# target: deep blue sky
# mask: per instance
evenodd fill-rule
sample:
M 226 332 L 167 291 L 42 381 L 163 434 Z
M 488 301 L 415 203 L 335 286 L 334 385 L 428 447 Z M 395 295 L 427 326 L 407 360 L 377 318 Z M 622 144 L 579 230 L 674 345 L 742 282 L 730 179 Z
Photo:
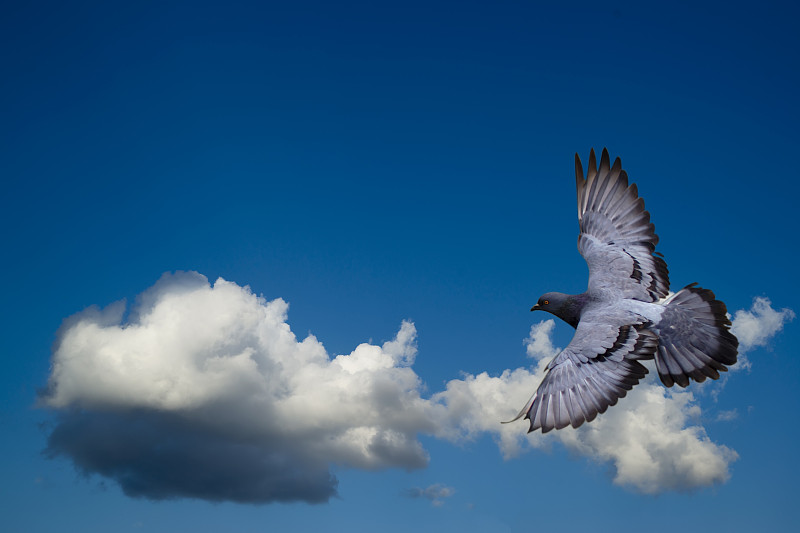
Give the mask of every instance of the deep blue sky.
M 732 311 L 748 308 L 756 295 L 797 311 L 795 214 L 800 108 L 798 9 L 789 3 L 644 6 L 637 3 L 407 2 L 235 2 L 97 3 L 28 2 L 6 6 L 0 21 L 0 148 L 3 301 L 2 440 L 2 519 L 14 531 L 238 530 L 431 530 L 455 527 L 475 531 L 604 524 L 661 531 L 689 523 L 734 531 L 794 529 L 798 523 L 789 506 L 800 469 L 796 451 L 797 397 L 796 327 L 789 326 L 768 348 L 752 352 L 753 371 L 735 373 L 715 402 L 705 397 L 709 437 L 739 452 L 728 483 L 688 494 L 641 495 L 612 484 L 606 468 L 557 448 L 505 462 L 488 436 L 460 447 L 423 436 L 432 463 L 423 471 L 338 471 L 340 498 L 316 507 L 302 503 L 259 506 L 182 501 L 153 502 L 126 498 L 112 481 L 77 476 L 69 462 L 42 457 L 52 412 L 32 407 L 49 374 L 50 349 L 62 320 L 87 307 L 135 297 L 168 271 L 191 270 L 250 286 L 255 293 L 290 302 L 289 323 L 299 338 L 313 332 L 331 354 L 349 353 L 359 342 L 391 340 L 403 319 L 413 319 L 419 333 L 419 354 L 413 368 L 433 393 L 464 372 L 494 374 L 526 364 L 522 342 L 535 319 L 527 310 L 544 290 L 583 291 L 587 268 L 576 250 L 573 155 L 604 146 L 621 158 L 653 216 L 675 289 L 695 280 L 713 289 Z M 401 496 L 406 488 L 451 485 L 457 492 L 441 507 Z M 713 423 L 715 409 L 741 412 L 733 423 Z M 554 337 L 561 347 L 569 341 L 570 329 L 560 323 Z

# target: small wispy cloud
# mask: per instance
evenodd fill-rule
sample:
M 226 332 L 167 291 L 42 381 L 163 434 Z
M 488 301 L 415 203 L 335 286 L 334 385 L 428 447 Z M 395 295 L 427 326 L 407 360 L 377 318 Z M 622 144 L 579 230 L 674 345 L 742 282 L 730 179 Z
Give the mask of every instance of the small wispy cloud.
M 734 409 L 729 410 L 724 410 L 719 412 L 716 417 L 716 421 L 724 421 L 722 422 L 732 421 L 738 418 L 738 410 Z
M 753 348 L 766 345 L 772 337 L 782 330 L 785 324 L 795 318 L 795 313 L 790 309 L 786 308 L 779 310 L 773 309 L 770 300 L 764 297 L 756 297 L 750 309 L 736 311 L 733 318 L 732 332 L 736 335 L 740 343 L 740 355 L 738 364 L 731 370 L 749 370 L 752 365 L 745 353 Z
M 416 488 L 406 489 L 405 495 L 410 498 L 418 498 L 430 500 L 433 506 L 439 507 L 444 505 L 444 500 L 452 496 L 455 492 L 454 488 L 441 484 L 434 484 L 424 488 Z

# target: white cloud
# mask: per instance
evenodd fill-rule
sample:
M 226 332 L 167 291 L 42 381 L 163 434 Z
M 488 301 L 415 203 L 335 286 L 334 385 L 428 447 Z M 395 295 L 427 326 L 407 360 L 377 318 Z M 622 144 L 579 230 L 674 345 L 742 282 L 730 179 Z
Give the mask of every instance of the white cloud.
M 147 424 L 168 427 L 163 417 L 181 421 L 188 429 L 212 434 L 223 446 L 250 445 L 254 461 L 289 459 L 319 466 L 313 474 L 326 473 L 330 463 L 365 469 L 392 467 L 415 468 L 426 466 L 428 458 L 416 434 L 434 432 L 429 402 L 420 397 L 421 381 L 410 367 L 416 353 L 414 324 L 404 321 L 396 338 L 380 346 L 362 343 L 351 353 L 330 358 L 322 344 L 311 335 L 299 342 L 286 322 L 288 304 L 280 299 L 268 301 L 253 294 L 250 290 L 219 278 L 212 286 L 198 273 L 167 275 L 140 297 L 128 323 L 123 322 L 124 304 L 118 303 L 101 310 L 93 308 L 68 319 L 60 330 L 52 361 L 52 371 L 43 403 L 68 414 L 77 408 L 108 425 L 112 420 L 147 413 Z M 82 440 L 65 425 L 58 439 L 51 439 L 51 453 L 76 456 L 94 444 Z M 162 488 L 159 479 L 136 480 L 137 484 L 152 483 L 151 497 L 157 497 Z M 336 489 L 328 474 L 313 478 L 327 484 L 331 495 Z M 263 499 L 274 499 L 270 491 L 262 492 Z M 126 465 L 103 465 L 113 471 Z M 126 477 L 113 475 L 126 487 Z M 65 422 L 80 424 L 67 414 Z M 158 471 L 147 471 L 146 476 L 158 476 Z
M 420 498 L 430 500 L 432 505 L 436 507 L 440 507 L 444 504 L 444 500 L 452 496 L 455 492 L 454 488 L 439 484 L 434 484 L 424 488 L 412 488 L 406 490 L 406 496 L 413 498 Z
M 522 423 L 501 424 L 501 421 L 512 419 L 517 411 L 536 389 L 543 376 L 543 371 L 532 373 L 526 369 L 520 368 L 512 371 L 507 370 L 497 377 L 489 376 L 486 372 L 476 375 L 466 374 L 463 379 L 455 379 L 448 382 L 444 391 L 434 394 L 431 400 L 443 408 L 431 413 L 437 416 L 437 436 L 456 442 L 473 439 L 485 433 L 492 434 L 496 440 L 504 457 L 509 458 L 517 456 L 531 443 L 537 442 L 538 436 L 534 434 L 529 442 L 525 437 L 527 425 Z
M 527 422 L 502 425 L 498 421 L 511 419 L 515 414 L 508 406 L 522 406 L 544 377 L 546 363 L 560 350 L 553 347 L 551 337 L 555 323 L 552 319 L 533 325 L 525 343 L 528 355 L 537 361 L 534 369 L 507 370 L 495 378 L 483 373 L 448 382 L 445 391 L 434 395 L 433 400 L 447 407 L 441 412 L 447 418 L 440 422 L 440 436 L 455 441 L 474 438 L 484 432 L 493 434 L 504 457 L 513 458 L 528 449 L 544 447 L 558 441 L 572 451 L 596 461 L 611 462 L 615 468 L 614 482 L 645 493 L 656 493 L 668 490 L 688 490 L 724 482 L 730 477 L 730 464 L 738 458 L 736 452 L 725 446 L 711 441 L 701 423 L 701 410 L 692 392 L 665 388 L 658 381 L 651 363 L 649 376 L 615 406 L 592 422 L 576 430 L 569 428 L 544 435 L 538 432 L 527 434 Z M 752 347 L 765 345 L 795 314 L 789 309 L 774 311 L 766 298 L 756 298 L 750 311 L 740 310 L 735 313 L 732 330 L 740 337 L 740 359 Z M 720 412 L 718 420 L 733 420 L 736 416 L 736 410 Z
M 432 412 L 437 417 L 437 436 L 456 442 L 473 439 L 484 433 L 492 434 L 505 458 L 517 457 L 531 442 L 535 442 L 536 435 L 531 435 L 531 441 L 525 438 L 527 427 L 523 424 L 501 424 L 500 421 L 512 419 L 517 411 L 536 389 L 543 378 L 548 361 L 561 350 L 553 346 L 551 336 L 556 323 L 551 319 L 533 325 L 524 343 L 528 356 L 538 361 L 534 371 L 523 368 L 506 370 L 499 376 L 493 377 L 485 372 L 475 375 L 467 374 L 461 379 L 455 379 L 448 382 L 444 391 L 434 394 L 430 400 L 443 408 Z
M 764 346 L 773 336 L 782 330 L 785 323 L 795 318 L 795 313 L 790 309 L 785 308 L 779 311 L 772 308 L 770 300 L 764 297 L 756 297 L 750 310 L 739 310 L 734 314 L 732 331 L 740 341 L 740 356 L 739 363 L 731 369 L 750 369 L 751 363 L 744 353 L 754 347 Z
M 738 419 L 738 410 L 734 409 L 729 410 L 725 410 L 721 411 L 717 414 L 716 421 L 732 421 Z
M 528 356 L 540 362 L 544 359 L 549 359 L 556 356 L 562 349 L 553 346 L 551 338 L 555 325 L 555 320 L 549 319 L 533 325 L 532 326 L 528 338 L 525 339 L 524 343 L 526 350 Z
M 527 422 L 506 424 L 537 388 L 550 358 L 559 352 L 551 341 L 556 322 L 549 320 L 533 325 L 524 344 L 534 366 L 505 371 L 499 376 L 468 374 L 448 382 L 444 390 L 424 399 L 422 382 L 411 367 L 417 354 L 415 325 L 403 321 L 395 338 L 380 345 L 361 343 L 351 353 L 331 356 L 313 335 L 298 341 L 287 323 L 288 304 L 281 299 L 266 301 L 247 288 L 219 278 L 213 285 L 197 272 L 166 275 L 138 298 L 126 321 L 123 301 L 101 309 L 91 308 L 64 321 L 53 352 L 51 377 L 40 401 L 60 413 L 46 449 L 51 456 L 69 456 L 80 470 L 115 479 L 129 495 L 158 499 L 183 497 L 250 502 L 291 501 L 323 502 L 336 493 L 338 483 L 329 470 L 332 464 L 364 469 L 424 467 L 429 459 L 417 436 L 427 434 L 458 443 L 490 433 L 506 459 L 559 442 L 574 453 L 615 466 L 614 482 L 647 493 L 702 487 L 726 481 L 737 452 L 711 441 L 701 423 L 701 410 L 692 392 L 663 388 L 652 374 L 615 407 L 579 429 L 527 434 Z M 736 311 L 733 324 L 743 349 L 764 344 L 794 316 L 790 310 L 775 311 L 763 297 L 748 311 Z M 448 487 L 437 485 L 419 490 L 421 498 L 440 490 L 431 502 L 442 502 Z M 733 416 L 720 412 L 720 421 Z
M 434 396 L 435 400 L 447 406 L 446 413 L 447 419 L 441 426 L 449 429 L 439 435 L 455 441 L 465 438 L 474 438 L 484 431 L 493 434 L 505 458 L 513 458 L 528 449 L 547 447 L 558 441 L 573 452 L 597 461 L 613 463 L 616 471 L 614 482 L 647 493 L 696 488 L 726 481 L 729 477 L 729 464 L 737 458 L 736 452 L 724 446 L 713 443 L 699 423 L 700 410 L 691 392 L 669 390 L 657 383 L 653 375 L 630 391 L 625 399 L 592 422 L 576 430 L 569 429 L 544 434 L 537 432 L 527 434 L 528 421 L 502 425 L 498 421 L 511 419 L 515 413 L 508 406 L 522 406 L 544 376 L 547 358 L 542 358 L 534 372 L 521 369 L 506 371 L 498 377 L 491 377 L 484 373 L 449 382 L 445 391 Z M 527 346 L 541 341 L 541 332 L 552 330 L 547 326 L 539 325 L 532 328 Z
M 699 421 L 701 411 L 691 392 L 663 388 L 654 378 L 634 388 L 621 403 L 594 421 L 576 431 L 559 434 L 560 440 L 569 448 L 595 460 L 613 462 L 616 471 L 614 483 L 630 486 L 644 493 L 658 493 L 667 490 L 686 490 L 728 481 L 730 476 L 729 465 L 739 457 L 735 451 L 711 441 Z

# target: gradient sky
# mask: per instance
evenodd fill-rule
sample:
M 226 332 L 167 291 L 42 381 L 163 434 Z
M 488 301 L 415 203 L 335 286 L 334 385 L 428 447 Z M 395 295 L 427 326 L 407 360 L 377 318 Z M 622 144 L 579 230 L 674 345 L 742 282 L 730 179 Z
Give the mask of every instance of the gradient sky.
M 553 5 L 545 2 L 302 2 L 274 2 L 26 2 L 6 6 L 0 24 L 4 76 L 0 76 L 0 215 L 5 253 L 0 269 L 4 281 L 0 428 L 0 524 L 4 531 L 387 531 L 512 531 L 536 529 L 790 531 L 800 527 L 794 505 L 800 462 L 797 455 L 800 363 L 791 309 L 797 310 L 795 206 L 800 112 L 798 7 L 784 3 L 645 6 L 632 2 Z M 363 342 L 387 353 L 404 320 L 416 326 L 416 360 L 391 363 L 418 376 L 421 406 L 439 408 L 447 386 L 534 365 L 530 328 L 547 318 L 527 311 L 544 291 L 582 292 L 588 271 L 577 250 L 573 156 L 605 147 L 622 161 L 652 214 L 675 289 L 696 281 L 725 301 L 752 337 L 746 353 L 750 368 L 732 372 L 720 383 L 693 387 L 685 425 L 699 431 L 699 440 L 727 450 L 728 478 L 694 486 L 681 480 L 652 490 L 621 481 L 614 461 L 561 440 L 530 441 L 517 457 L 503 457 L 493 425 L 468 431 L 448 403 L 437 419 L 449 429 L 420 429 L 416 438 L 428 461 L 363 464 L 323 453 L 312 456 L 338 480 L 337 494 L 324 503 L 240 503 L 175 496 L 128 497 L 114 476 L 80 473 L 69 456 L 44 453 L 55 432 L 76 417 L 110 416 L 109 432 L 131 420 L 100 403 L 55 405 L 42 401 L 62 321 L 90 307 L 135 301 L 167 272 L 186 271 L 190 279 L 227 280 L 235 290 L 289 303 L 287 323 L 300 342 L 312 333 L 330 358 L 350 354 Z M 193 436 L 166 411 L 149 406 L 141 433 Z M 536 331 L 556 346 L 568 344 L 572 329 L 562 323 Z M 501 399 L 498 412 L 514 414 L 530 393 Z M 202 456 L 201 442 L 177 449 Z M 127 307 L 121 324 L 136 320 L 136 308 Z M 484 404 L 473 416 L 495 420 Z M 167 276 L 166 292 L 185 278 Z M 666 393 L 665 406 L 685 401 Z

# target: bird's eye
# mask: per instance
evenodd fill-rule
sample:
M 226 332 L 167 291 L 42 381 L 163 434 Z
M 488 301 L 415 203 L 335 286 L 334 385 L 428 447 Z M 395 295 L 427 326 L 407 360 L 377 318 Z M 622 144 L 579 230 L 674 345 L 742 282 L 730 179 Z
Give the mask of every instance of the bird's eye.
M 544 300 L 543 304 L 545 305 L 549 305 L 549 300 Z

